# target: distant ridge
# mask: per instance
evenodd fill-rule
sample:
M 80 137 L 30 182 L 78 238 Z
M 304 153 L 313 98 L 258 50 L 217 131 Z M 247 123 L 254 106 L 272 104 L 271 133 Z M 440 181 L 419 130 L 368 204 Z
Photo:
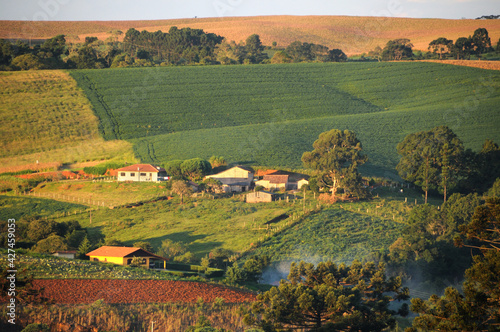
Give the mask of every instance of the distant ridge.
M 103 40 L 110 36 L 112 30 L 121 30 L 124 34 L 130 27 L 139 30 L 155 31 L 159 30 L 167 32 L 171 26 L 196 28 L 215 33 L 237 42 L 243 41 L 251 34 L 259 34 L 264 45 L 270 45 L 274 42 L 283 47 L 297 40 L 325 45 L 331 48 L 339 48 L 349 55 L 367 52 L 378 46 L 383 47 L 388 40 L 399 38 L 409 38 L 417 50 L 427 50 L 429 42 L 439 37 L 444 37 L 454 40 L 472 35 L 475 29 L 484 27 L 488 30 L 492 43 L 496 44 L 500 37 L 500 20 L 485 20 L 463 19 L 458 20 L 442 19 L 423 19 L 388 17 L 323 16 L 256 16 L 248 17 L 201 18 L 160 20 L 116 21 L 0 21 L 0 38 L 9 39 L 44 39 L 60 34 L 66 35 L 69 41 L 83 40 L 87 36 L 96 36 Z

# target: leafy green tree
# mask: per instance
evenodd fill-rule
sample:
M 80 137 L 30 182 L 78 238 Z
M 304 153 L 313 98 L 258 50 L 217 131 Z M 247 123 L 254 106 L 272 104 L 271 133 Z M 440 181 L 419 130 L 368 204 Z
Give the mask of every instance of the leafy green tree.
M 60 236 L 56 235 L 52 235 L 48 237 L 37 242 L 37 243 L 32 249 L 33 252 L 42 253 L 52 253 L 57 251 L 61 251 L 68 250 L 68 246 L 64 238 Z
M 54 37 L 49 39 L 48 39 L 42 44 L 40 48 L 40 52 L 44 52 L 44 56 L 47 57 L 59 57 L 66 52 L 66 43 L 65 36 L 63 35 L 58 35 Z
M 133 243 L 133 247 L 137 247 L 152 253 L 154 249 L 150 243 L 146 241 L 140 241 Z
M 159 249 L 156 254 L 169 260 L 173 260 L 176 257 L 184 254 L 187 250 L 187 248 L 183 243 L 179 242 L 175 242 L 169 239 L 165 239 L 167 240 L 163 240 Z
M 269 265 L 270 261 L 269 257 L 265 255 L 256 256 L 251 257 L 245 261 L 243 267 L 246 278 L 246 280 L 251 281 L 257 282 L 260 278 L 262 274 L 264 268 Z
M 500 198 L 487 199 L 486 204 L 478 207 L 470 223 L 459 228 L 465 240 L 461 237 L 456 239 L 456 245 L 480 249 L 480 254 L 473 256 L 473 264 L 466 272 L 463 287 L 463 294 L 453 287 L 448 287 L 442 297 L 433 294 L 427 301 L 417 298 L 411 299 L 411 310 L 420 315 L 413 320 L 413 328 L 409 331 L 450 331 L 454 330 L 463 331 L 496 331 L 500 325 L 500 272 L 500 218 Z
M 397 151 L 402 157 L 396 167 L 400 176 L 404 179 L 421 187 L 425 194 L 425 203 L 427 203 L 428 193 L 430 189 L 438 188 L 443 192 L 445 201 L 450 187 L 455 187 L 458 183 L 458 178 L 461 171 L 460 164 L 461 157 L 464 151 L 463 144 L 459 138 L 446 126 L 440 126 L 428 131 L 424 131 L 407 135 L 404 140 L 397 145 Z
M 12 65 L 13 66 L 22 70 L 35 70 L 46 69 L 47 67 L 43 61 L 37 56 L 33 54 L 25 54 L 17 56 L 13 59 L 11 63 Z
M 212 169 L 218 167 L 227 165 L 227 162 L 223 156 L 213 156 L 209 158 L 209 162 L 211 165 Z
M 273 56 L 271 59 L 271 63 L 275 64 L 286 63 L 290 63 L 294 60 L 284 51 L 277 51 Z
M 32 242 L 37 242 L 48 237 L 57 233 L 57 223 L 53 220 L 50 219 L 46 220 L 40 218 L 36 218 L 29 221 L 27 236 Z
M 474 52 L 478 57 L 480 59 L 482 54 L 488 51 L 491 47 L 491 41 L 489 37 L 488 32 L 485 28 L 479 28 L 475 30 L 473 35 L 471 39 L 472 43 L 472 47 Z
M 73 231 L 65 233 L 65 238 L 67 243 L 70 248 L 78 248 L 83 240 L 86 238 L 87 234 L 85 230 L 73 230 Z M 62 234 L 58 234 L 61 235 L 62 237 Z
M 318 171 L 322 177 L 328 179 L 322 183 L 330 188 L 334 198 L 339 188 L 345 186 L 342 182 L 347 173 L 357 173 L 357 167 L 367 161 L 367 157 L 361 153 L 362 149 L 361 144 L 354 133 L 348 130 L 342 131 L 335 129 L 320 134 L 318 139 L 313 144 L 314 151 L 306 152 L 302 155 L 302 161 L 306 167 L 312 168 Z
M 266 331 L 272 331 L 292 329 L 303 329 L 316 331 L 325 330 L 360 331 L 380 331 L 394 325 L 395 321 L 393 317 L 396 312 L 389 309 L 390 302 L 397 300 L 404 300 L 408 298 L 408 289 L 401 287 L 401 280 L 397 278 L 387 279 L 385 275 L 385 267 L 382 263 L 378 267 L 370 262 L 364 264 L 354 261 L 350 267 L 343 265 L 338 266 L 331 262 L 319 263 L 316 267 L 312 264 L 301 262 L 297 264 L 292 262 L 288 281 L 282 280 L 279 286 L 257 296 L 257 301 L 253 303 L 251 311 L 245 314 L 244 318 L 245 324 L 258 326 Z M 402 307 L 400 313 L 405 315 L 406 307 Z
M 183 197 L 186 195 L 188 195 L 193 192 L 192 191 L 191 187 L 184 181 L 180 180 L 177 180 L 172 183 L 172 191 L 181 197 L 181 204 L 183 204 Z
M 211 164 L 207 161 L 203 159 L 199 158 L 192 158 L 194 159 L 185 160 L 181 165 L 181 170 L 183 175 L 193 180 L 201 178 L 211 172 L 212 168 Z
M 182 171 L 181 166 L 183 162 L 182 160 L 172 160 L 168 162 L 164 164 L 163 163 L 163 167 L 166 171 L 169 176 L 182 176 Z
M 500 178 L 497 178 L 492 187 L 488 190 L 487 195 L 489 197 L 496 197 L 500 198 Z
M 222 43 L 216 46 L 215 51 L 216 60 L 222 64 L 225 65 L 238 64 L 242 63 L 245 56 L 246 52 L 245 46 L 237 44 L 233 41 L 229 42 L 225 39 Z
M 343 62 L 347 61 L 347 57 L 345 53 L 342 50 L 338 49 L 332 49 L 334 50 L 330 50 L 328 53 L 327 61 L 336 62 Z
M 483 192 L 489 189 L 497 178 L 500 177 L 500 146 L 491 140 L 487 139 L 483 144 L 481 151 L 475 156 L 475 161 L 473 165 L 474 170 L 472 176 L 478 190 Z
M 459 37 L 455 42 L 453 50 L 456 55 L 457 59 L 463 59 L 470 58 L 470 55 L 472 51 L 472 41 L 471 37 L 467 38 L 468 37 Z
M 382 59 L 385 60 L 396 60 L 396 61 L 405 59 L 410 58 L 414 55 L 412 50 L 413 46 L 409 39 L 402 39 L 397 39 L 388 41 L 386 45 L 382 51 Z
M 217 248 L 209 252 L 210 266 L 213 267 L 221 269 L 225 269 L 229 266 L 230 259 L 233 254 L 233 252 L 227 249 L 219 248 Z
M 245 43 L 246 53 L 246 58 L 250 60 L 250 62 L 255 63 L 260 63 L 264 60 L 268 58 L 267 54 L 263 53 L 264 47 L 260 39 L 260 36 L 256 34 L 253 34 L 247 38 Z
M 369 51 L 368 56 L 370 56 L 372 58 L 376 59 L 380 62 L 382 58 L 383 49 L 379 46 L 376 46 L 373 51 Z
M 240 267 L 237 262 L 234 262 L 232 266 L 228 267 L 225 273 L 225 277 L 227 281 L 233 284 L 236 284 L 241 283 L 247 280 L 247 276 L 246 275 L 245 270 Z
M 448 54 L 452 51 L 453 47 L 453 41 L 443 37 L 434 40 L 429 43 L 429 45 L 428 49 L 435 53 L 439 54 L 439 59 L 443 59 L 443 54 Z
M 410 211 L 402 237 L 398 238 L 393 245 L 389 248 L 391 261 L 398 263 L 403 263 L 409 260 L 413 261 L 424 260 L 431 263 L 437 256 L 438 252 L 436 241 L 437 232 L 441 231 L 440 227 L 434 223 L 439 224 L 438 210 L 433 206 L 426 204 L 415 207 Z

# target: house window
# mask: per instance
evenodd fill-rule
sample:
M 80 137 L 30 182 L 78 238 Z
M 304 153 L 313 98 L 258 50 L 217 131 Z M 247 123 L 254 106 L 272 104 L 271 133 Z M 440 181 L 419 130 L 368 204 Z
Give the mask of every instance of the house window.
M 140 173 L 140 176 L 145 177 L 146 175 L 146 173 Z
M 135 176 L 135 173 L 130 173 L 131 178 L 132 177 Z
M 146 258 L 143 258 L 141 264 L 143 265 L 147 264 L 147 262 Z
M 127 265 L 130 265 L 132 263 L 132 259 L 127 259 Z
M 99 259 L 97 258 L 93 258 L 93 261 L 97 261 L 98 263 Z
M 120 175 L 123 177 L 127 176 L 126 175 L 126 173 L 122 172 Z

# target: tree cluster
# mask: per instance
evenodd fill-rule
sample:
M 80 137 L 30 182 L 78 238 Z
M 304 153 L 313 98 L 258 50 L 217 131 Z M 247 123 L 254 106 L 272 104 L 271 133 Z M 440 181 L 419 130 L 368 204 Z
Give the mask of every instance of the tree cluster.
M 295 41 L 288 45 L 284 51 L 276 53 L 271 60 L 272 63 L 301 62 L 342 62 L 347 60 L 347 56 L 339 49 L 335 49 L 329 50 L 329 48 L 325 46 L 317 44 L 297 41 Z
M 439 59 L 443 59 L 443 56 L 451 56 L 457 59 L 470 59 L 471 55 L 475 55 L 480 59 L 483 54 L 493 50 L 490 38 L 489 39 L 488 31 L 484 28 L 479 28 L 474 31 L 473 36 L 464 37 L 460 37 L 454 42 L 444 37 L 438 38 L 430 42 L 428 49 L 434 53 L 439 55 Z
M 192 158 L 194 159 L 182 160 L 172 160 L 162 165 L 165 169 L 168 174 L 175 179 L 181 179 L 183 178 L 193 180 L 198 180 L 209 174 L 212 170 L 212 166 L 210 162 L 206 160 L 199 158 Z
M 270 262 L 270 258 L 265 255 L 259 256 L 255 255 L 248 258 L 241 267 L 236 261 L 233 265 L 227 268 L 225 276 L 227 281 L 232 284 L 235 284 L 249 282 L 258 282 L 260 279 L 264 268 L 268 266 Z
M 477 154 L 468 149 L 464 149 L 463 142 L 446 126 L 439 126 L 431 130 L 419 132 L 407 135 L 403 141 L 399 143 L 397 147 L 398 153 L 402 156 L 396 168 L 402 178 L 421 187 L 425 194 L 425 203 L 427 203 L 428 191 L 436 190 L 443 195 L 445 203 L 449 192 L 456 190 L 468 192 L 484 192 L 491 187 L 496 178 L 500 177 L 500 147 L 491 140 L 486 140 L 481 151 Z
M 184 28 L 180 29 L 174 26 L 166 33 L 159 31 L 154 32 L 140 31 L 132 28 L 127 31 L 123 40 L 123 46 L 124 52 L 132 57 L 136 57 L 140 59 L 150 59 L 154 58 L 156 62 L 166 62 L 170 64 L 178 64 L 185 63 L 189 64 L 206 62 L 209 63 L 214 61 L 214 53 L 216 45 L 221 43 L 224 38 L 212 33 L 206 33 L 201 29 Z
M 81 256 L 85 254 L 90 250 L 83 252 L 80 248 L 81 246 L 83 250 L 82 244 L 90 249 L 90 244 L 88 239 L 86 230 L 82 228 L 77 221 L 57 222 L 51 219 L 46 219 L 39 217 L 29 217 L 18 221 L 16 225 L 16 246 L 26 248 L 38 253 L 52 253 L 56 251 L 72 249 L 78 249 Z M 0 231 L 1 229 L 0 242 L 3 247 L 7 247 L 7 222 L 0 222 Z
M 402 287 L 400 277 L 386 279 L 384 264 L 376 265 L 370 262 L 364 264 L 354 261 L 351 266 L 337 265 L 330 261 L 321 263 L 316 266 L 309 263 L 292 263 L 288 280 L 282 280 L 279 286 L 259 295 L 253 304 L 251 310 L 245 313 L 244 319 L 247 324 L 257 326 L 266 331 L 285 331 L 296 329 L 303 329 L 317 331 L 381 331 L 396 324 L 393 315 L 398 313 L 405 316 L 408 312 L 407 305 L 403 304 L 398 311 L 391 310 L 388 305 L 394 300 L 404 300 L 408 298 L 408 289 Z
M 447 287 L 444 296 L 433 295 L 427 300 L 416 298 L 411 300 L 411 310 L 421 315 L 414 319 L 413 326 L 409 331 L 450 331 L 454 330 L 463 331 L 496 331 L 500 326 L 500 204 L 500 198 L 490 198 L 482 205 L 477 208 L 470 223 L 460 227 L 462 237 L 456 238 L 456 244 L 476 249 L 476 254 L 473 258 L 473 264 L 466 272 L 462 292 L 453 287 Z
M 219 64 L 249 64 L 315 61 L 326 62 L 347 60 L 346 55 L 339 49 L 328 50 L 328 47 L 311 43 L 293 42 L 285 50 L 277 51 L 271 60 L 266 51 L 269 47 L 263 45 L 258 34 L 252 34 L 243 42 L 237 43 L 229 41 L 218 35 L 205 32 L 201 29 L 184 28 L 180 29 L 174 26 L 166 33 L 159 31 L 153 32 L 141 31 L 131 28 L 125 34 L 122 42 L 118 41 L 118 37 L 123 34 L 120 30 L 112 31 L 112 36 L 102 42 L 96 37 L 86 37 L 82 43 L 66 43 L 65 35 L 59 35 L 46 41 L 40 45 L 32 47 L 19 40 L 14 44 L 6 40 L 0 40 L 0 70 L 61 69 L 94 69 L 122 67 L 136 67 L 162 65 L 179 65 L 200 64 L 204 65 Z

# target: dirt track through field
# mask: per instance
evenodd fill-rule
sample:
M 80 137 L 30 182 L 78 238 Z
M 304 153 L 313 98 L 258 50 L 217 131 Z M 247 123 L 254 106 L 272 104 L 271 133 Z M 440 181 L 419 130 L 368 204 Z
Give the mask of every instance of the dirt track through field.
M 100 299 L 108 303 L 141 303 L 196 302 L 200 297 L 205 302 L 211 302 L 217 298 L 224 298 L 226 303 L 238 303 L 255 300 L 256 296 L 252 293 L 217 285 L 195 282 L 158 280 L 107 280 L 71 279 L 53 280 L 38 279 L 33 281 L 33 286 L 38 289 L 42 289 L 42 295 L 57 304 L 69 304 L 92 303 Z

